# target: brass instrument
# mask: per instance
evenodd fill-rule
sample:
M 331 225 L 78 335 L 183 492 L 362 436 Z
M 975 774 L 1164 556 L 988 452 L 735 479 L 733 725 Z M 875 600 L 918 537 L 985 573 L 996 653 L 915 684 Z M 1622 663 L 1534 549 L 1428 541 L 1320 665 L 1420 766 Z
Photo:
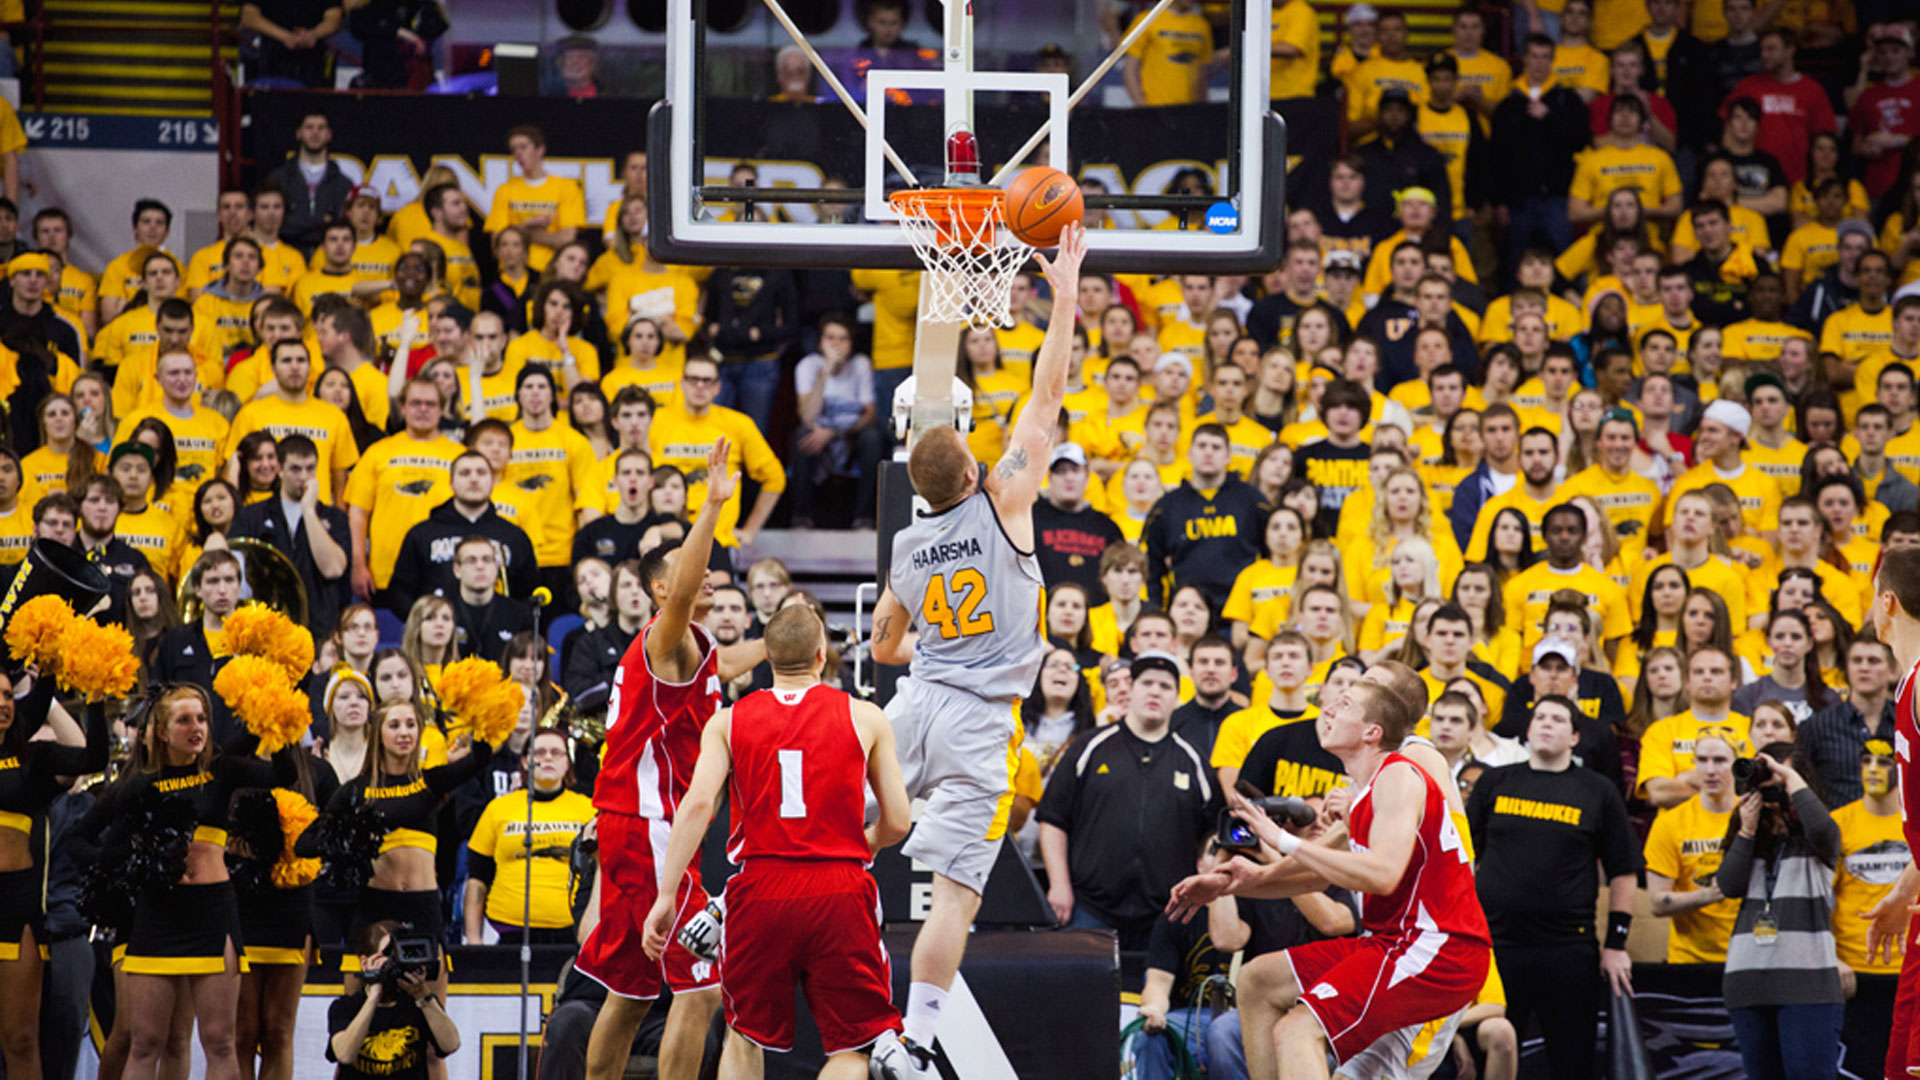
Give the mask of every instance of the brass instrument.
M 241 602 L 258 601 L 285 615 L 296 624 L 304 625 L 307 620 L 309 602 L 304 583 L 297 569 L 287 556 L 266 542 L 247 538 L 227 538 L 227 550 L 239 560 L 242 570 Z M 177 591 L 176 600 L 183 623 L 191 625 L 201 618 L 202 612 L 198 589 L 204 558 L 184 574 Z

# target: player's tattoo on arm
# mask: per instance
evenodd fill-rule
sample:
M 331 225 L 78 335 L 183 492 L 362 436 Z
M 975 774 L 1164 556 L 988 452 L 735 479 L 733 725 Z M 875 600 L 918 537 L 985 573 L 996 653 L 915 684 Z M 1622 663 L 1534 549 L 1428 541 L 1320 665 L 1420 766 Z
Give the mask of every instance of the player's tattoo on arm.
M 875 627 L 874 640 L 879 641 L 887 640 L 890 636 L 891 627 L 893 620 L 893 616 L 889 614 L 880 617 Z
M 1005 455 L 1000 462 L 997 469 L 997 479 L 1004 481 L 1010 480 L 1018 474 L 1025 471 L 1028 465 L 1027 449 L 1023 446 L 1016 446 Z

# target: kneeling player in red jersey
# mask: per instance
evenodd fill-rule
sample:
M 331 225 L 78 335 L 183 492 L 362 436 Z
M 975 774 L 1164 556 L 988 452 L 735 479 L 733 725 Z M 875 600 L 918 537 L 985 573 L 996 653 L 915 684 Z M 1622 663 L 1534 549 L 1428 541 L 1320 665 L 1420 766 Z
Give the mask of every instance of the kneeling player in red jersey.
M 1896 670 L 1904 670 L 1895 701 L 1895 747 L 1902 803 L 1902 828 L 1910 850 L 1920 850 L 1920 846 L 1920 768 L 1916 768 L 1915 755 L 1920 739 L 1920 699 L 1920 591 L 1920 549 L 1890 549 L 1885 552 L 1876 573 L 1872 618 L 1877 637 L 1895 654 Z M 1895 1000 L 1885 1071 L 1887 1079 L 1920 1076 L 1920 939 L 1914 938 L 1910 921 L 1920 894 L 1920 871 L 1910 862 L 1892 889 L 1869 912 L 1868 950 L 1870 958 L 1891 958 L 1905 950 Z
M 1350 850 L 1306 844 L 1240 800 L 1236 809 L 1267 845 L 1290 857 L 1259 871 L 1237 859 L 1234 872 L 1193 877 L 1176 889 L 1170 908 L 1184 918 L 1225 890 L 1247 897 L 1283 897 L 1336 885 L 1364 894 L 1362 914 L 1367 936 L 1318 942 L 1284 952 L 1293 978 L 1285 996 L 1296 1003 L 1269 1032 L 1246 1031 L 1250 1072 L 1293 1079 L 1328 1076 L 1327 1051 L 1343 1064 L 1385 1035 L 1464 1011 L 1483 985 L 1491 958 L 1490 938 L 1474 887 L 1470 861 L 1440 786 L 1413 761 L 1395 751 L 1418 717 L 1408 702 L 1376 682 L 1351 684 L 1317 721 L 1321 745 L 1343 761 L 1357 791 L 1346 811 Z M 1276 1055 L 1256 1065 L 1265 1049 Z
M 869 1075 L 868 1048 L 874 1048 L 874 1073 L 888 1077 L 888 1061 L 906 1059 L 897 1037 L 901 1020 L 891 1001 L 890 962 L 881 938 L 877 887 L 867 869 L 874 852 L 905 837 L 910 823 L 910 805 L 895 754 L 893 729 L 881 709 L 817 681 L 826 650 L 825 628 L 808 607 L 781 610 L 766 626 L 765 641 L 774 676 L 773 689 L 756 692 L 715 716 L 705 729 L 697 766 L 675 817 L 662 864 L 659 895 L 645 921 L 644 945 L 650 958 L 663 956 L 676 925 L 675 894 L 709 826 L 722 785 L 731 777 L 729 858 L 742 868 L 727 885 L 728 907 L 721 943 L 721 986 L 729 1032 L 719 1069 L 724 1080 L 764 1075 L 762 1050 L 790 1051 L 795 1030 L 795 989 L 802 986 L 829 1059 L 820 1076 L 848 1080 Z M 878 799 L 881 817 L 870 829 L 863 824 L 868 784 Z
M 576 970 L 606 987 L 610 994 L 596 1018 L 587 1052 L 587 1080 L 615 1080 L 623 1074 L 639 1026 L 664 984 L 675 993 L 658 1056 L 662 1080 L 692 1080 L 698 1074 L 712 1013 L 719 1004 L 714 966 L 679 946 L 650 961 L 643 950 L 641 916 L 654 905 L 659 879 L 656 855 L 665 840 L 699 751 L 702 729 L 720 706 L 722 684 L 753 668 L 765 654 L 759 640 L 721 647 L 700 624 L 713 604 L 706 571 L 717 520 L 738 479 L 728 471 L 729 444 L 723 437 L 708 454 L 708 496 L 680 548 L 650 551 L 641 561 L 640 579 L 658 610 L 629 647 L 617 670 L 610 702 L 603 759 L 594 790 L 599 848 L 599 918 L 577 956 Z M 668 893 L 684 923 L 700 913 L 707 900 L 696 875 Z

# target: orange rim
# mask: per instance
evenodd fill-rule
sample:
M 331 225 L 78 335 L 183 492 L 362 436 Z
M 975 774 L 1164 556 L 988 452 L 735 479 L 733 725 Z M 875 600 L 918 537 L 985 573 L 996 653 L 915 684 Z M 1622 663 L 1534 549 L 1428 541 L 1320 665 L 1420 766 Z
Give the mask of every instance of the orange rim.
M 943 248 L 980 247 L 981 226 L 1004 203 L 1005 193 L 997 187 L 969 187 L 965 188 L 916 188 L 899 191 L 889 196 L 889 204 L 896 211 L 934 224 L 938 244 Z

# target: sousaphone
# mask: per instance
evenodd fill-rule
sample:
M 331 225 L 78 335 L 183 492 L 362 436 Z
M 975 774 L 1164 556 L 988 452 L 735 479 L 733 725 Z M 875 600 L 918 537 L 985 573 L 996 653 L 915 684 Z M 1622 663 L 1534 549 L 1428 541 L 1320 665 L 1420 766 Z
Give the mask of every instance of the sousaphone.
M 291 560 L 271 544 L 250 538 L 227 538 L 227 550 L 239 560 L 242 570 L 240 602 L 254 601 L 262 603 L 286 616 L 296 624 L 305 625 L 308 611 L 308 599 L 303 580 Z M 183 623 L 190 625 L 200 619 L 203 610 L 197 591 L 205 562 L 204 555 L 183 577 L 177 591 L 176 600 Z

